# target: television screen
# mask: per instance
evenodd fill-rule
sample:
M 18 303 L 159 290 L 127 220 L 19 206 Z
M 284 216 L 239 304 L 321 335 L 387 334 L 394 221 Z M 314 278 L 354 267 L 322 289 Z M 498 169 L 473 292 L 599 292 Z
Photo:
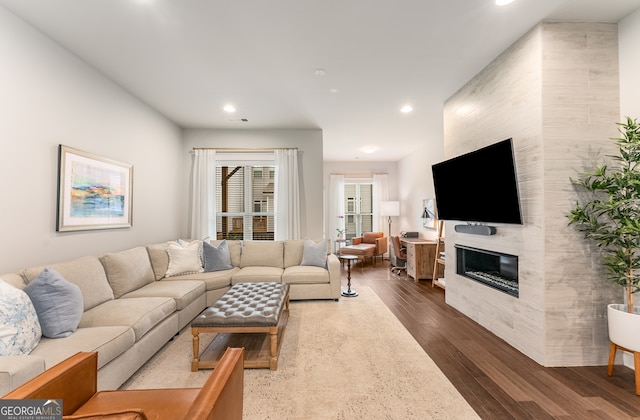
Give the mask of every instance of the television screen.
M 451 159 L 432 165 L 432 169 L 438 218 L 444 220 L 455 220 L 468 222 L 489 223 L 522 224 L 515 163 L 511 138 L 497 143 Z

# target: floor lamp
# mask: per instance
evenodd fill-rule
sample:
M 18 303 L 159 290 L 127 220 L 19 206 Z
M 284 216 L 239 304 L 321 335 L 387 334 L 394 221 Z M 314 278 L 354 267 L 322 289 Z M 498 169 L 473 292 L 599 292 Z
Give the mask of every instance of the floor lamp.
M 392 221 L 391 217 L 400 215 L 400 201 L 381 201 L 380 206 L 380 212 L 381 216 L 387 216 L 388 218 L 389 233 L 388 236 L 390 241 L 391 235 L 391 225 Z

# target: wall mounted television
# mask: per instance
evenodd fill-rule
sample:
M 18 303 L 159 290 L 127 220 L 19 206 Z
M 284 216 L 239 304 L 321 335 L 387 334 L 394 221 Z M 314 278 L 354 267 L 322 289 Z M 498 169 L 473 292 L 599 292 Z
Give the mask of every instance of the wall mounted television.
M 512 138 L 510 138 L 466 154 L 432 165 L 438 219 L 480 224 L 492 223 L 522 224 L 517 178 Z

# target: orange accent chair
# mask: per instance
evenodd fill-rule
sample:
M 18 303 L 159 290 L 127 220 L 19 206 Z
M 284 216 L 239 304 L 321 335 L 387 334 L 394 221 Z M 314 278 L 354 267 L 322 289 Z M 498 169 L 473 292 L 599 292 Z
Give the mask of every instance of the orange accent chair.
M 388 250 L 388 238 L 384 236 L 384 232 L 365 232 L 362 237 L 354 237 L 351 241 L 351 245 L 347 246 L 341 247 L 340 251 L 340 255 L 356 255 L 364 262 L 365 257 L 371 257 L 375 265 L 375 258 L 378 256 L 382 257 Z
M 93 419 L 143 420 L 150 419 L 187 419 L 191 420 L 218 419 L 242 420 L 243 406 L 244 348 L 228 348 L 202 388 L 181 388 L 97 391 L 97 364 L 98 354 L 94 352 L 80 352 L 47 370 L 8 393 L 1 399 L 31 399 L 62 400 L 63 416 L 64 420 Z

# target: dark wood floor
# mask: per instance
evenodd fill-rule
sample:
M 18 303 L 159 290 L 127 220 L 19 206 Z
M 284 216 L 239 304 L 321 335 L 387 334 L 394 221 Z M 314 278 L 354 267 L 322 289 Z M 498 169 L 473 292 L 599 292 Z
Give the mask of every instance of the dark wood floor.
M 351 284 L 355 291 L 360 286 L 370 287 L 380 297 L 480 416 L 485 419 L 640 419 L 640 396 L 635 396 L 634 370 L 621 366 L 616 366 L 613 377 L 606 376 L 606 366 L 592 367 L 544 368 L 493 334 L 445 303 L 444 290 L 432 287 L 430 281 L 415 282 L 404 274 L 398 275 L 390 273 L 388 261 L 377 261 L 375 268 L 369 264 L 361 271 L 358 265 L 352 272 Z M 343 272 L 343 284 L 346 289 L 346 274 Z

